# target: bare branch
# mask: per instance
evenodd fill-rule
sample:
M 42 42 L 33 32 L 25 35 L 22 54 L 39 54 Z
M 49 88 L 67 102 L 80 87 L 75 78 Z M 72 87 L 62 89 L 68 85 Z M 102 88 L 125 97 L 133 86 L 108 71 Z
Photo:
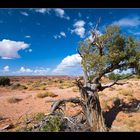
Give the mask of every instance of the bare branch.
M 105 86 L 101 86 L 100 92 L 101 91 L 102 91 L 107 88 L 109 88 L 115 85 L 116 84 L 117 85 L 121 85 L 123 83 L 116 83 L 120 80 L 122 80 L 130 77 L 134 74 L 131 74 L 129 75 L 119 79 L 117 79 L 111 84 Z
M 81 102 L 79 98 L 71 98 L 67 99 L 62 99 L 58 100 L 52 104 L 52 108 L 51 109 L 50 114 L 53 114 L 58 108 L 59 110 L 59 107 L 67 102 L 70 102 L 79 104 Z
M 115 85 L 115 83 L 116 85 L 118 80 L 115 80 L 114 82 L 110 84 L 105 86 L 101 86 L 100 92 L 101 91 L 102 91 L 107 88 L 109 88 Z

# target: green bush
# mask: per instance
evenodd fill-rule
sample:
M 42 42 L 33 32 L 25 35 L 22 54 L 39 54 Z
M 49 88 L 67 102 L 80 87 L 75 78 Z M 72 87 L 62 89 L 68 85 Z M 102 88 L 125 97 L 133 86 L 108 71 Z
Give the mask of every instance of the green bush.
M 0 85 L 4 86 L 8 85 L 9 87 L 10 83 L 10 79 L 7 77 L 1 77 L 0 80 Z
M 120 74 L 110 73 L 108 76 L 109 79 L 112 80 L 122 79 L 130 75 L 131 74 Z
M 34 116 L 34 120 L 37 121 L 41 121 L 45 118 L 45 114 L 43 113 L 38 113 Z
M 61 118 L 57 116 L 53 116 L 55 117 L 50 117 L 48 122 L 42 129 L 42 131 L 49 132 L 59 132 L 60 131 L 61 123 Z

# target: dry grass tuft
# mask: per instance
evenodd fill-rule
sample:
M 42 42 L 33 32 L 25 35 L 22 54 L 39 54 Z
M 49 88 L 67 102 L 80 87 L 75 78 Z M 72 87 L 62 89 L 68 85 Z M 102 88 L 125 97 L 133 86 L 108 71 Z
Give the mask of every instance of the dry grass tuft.
M 7 99 L 8 103 L 16 103 L 22 100 L 22 99 L 15 97 L 11 97 Z
M 134 91 L 131 89 L 123 89 L 119 91 L 119 94 L 126 96 L 133 96 Z
M 55 97 L 59 96 L 51 92 L 40 92 L 42 93 L 38 93 L 37 96 L 39 98 L 51 97 Z

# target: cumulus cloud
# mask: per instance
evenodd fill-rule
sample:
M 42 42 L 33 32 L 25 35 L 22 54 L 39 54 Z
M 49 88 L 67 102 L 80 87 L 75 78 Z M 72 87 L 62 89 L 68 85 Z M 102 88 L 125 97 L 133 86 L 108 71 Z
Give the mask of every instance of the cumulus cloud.
M 9 72 L 10 70 L 9 71 L 9 66 L 8 65 L 3 67 L 3 72 Z
M 53 74 L 62 75 L 77 75 L 82 73 L 82 70 L 80 65 L 81 61 L 81 58 L 79 54 L 73 54 L 73 55 L 65 57 L 61 62 L 52 72 Z
M 34 71 L 28 68 L 21 67 L 19 71 L 17 72 L 20 73 L 30 73 Z
M 125 27 L 125 26 L 128 27 L 128 26 L 133 27 L 140 25 L 140 18 L 138 17 L 133 17 L 131 18 L 123 18 L 117 21 L 114 21 L 113 24 L 116 25 L 122 26 Z
M 60 8 L 52 8 L 54 9 L 50 8 L 35 8 L 35 10 L 34 8 L 35 12 L 43 14 L 47 13 L 48 14 L 52 14 L 50 13 L 54 12 L 56 16 L 67 20 L 70 20 L 70 17 L 67 15 L 66 14 L 64 10 Z
M 50 68 L 39 68 L 33 69 L 22 67 L 17 71 L 15 72 L 19 75 L 49 75 L 49 73 L 48 73 L 50 70 Z
M 29 44 L 27 44 L 23 42 L 19 41 L 15 41 L 4 39 L 1 41 L 0 42 L 0 57 L 3 59 L 7 59 L 20 58 L 20 55 L 17 53 L 21 50 L 23 50 L 29 47 Z
M 72 34 L 73 32 L 82 38 L 84 37 L 85 31 L 84 24 L 85 26 L 85 21 L 81 20 L 77 21 L 76 24 L 75 22 L 73 26 L 74 28 L 75 29 L 71 30 Z
M 56 14 L 56 16 L 61 17 L 59 18 L 63 18 L 69 20 L 70 20 L 70 17 L 66 15 L 64 10 L 60 8 L 58 8 L 54 9 L 54 10 Z
M 26 12 L 20 12 L 21 14 L 25 16 L 29 16 L 30 15 Z
M 33 71 L 33 75 L 49 75 L 50 68 L 39 68 L 41 69 L 36 69 Z

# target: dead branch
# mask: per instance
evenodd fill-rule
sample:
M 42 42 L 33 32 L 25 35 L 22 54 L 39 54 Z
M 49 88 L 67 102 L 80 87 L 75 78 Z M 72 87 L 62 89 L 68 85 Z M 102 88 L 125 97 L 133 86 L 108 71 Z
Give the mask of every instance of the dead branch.
M 71 98 L 67 99 L 62 99 L 58 100 L 52 104 L 52 105 L 51 109 L 50 114 L 52 114 L 58 109 L 59 109 L 60 106 L 65 104 L 66 102 L 70 102 L 80 104 L 80 102 L 81 102 L 79 98 Z

